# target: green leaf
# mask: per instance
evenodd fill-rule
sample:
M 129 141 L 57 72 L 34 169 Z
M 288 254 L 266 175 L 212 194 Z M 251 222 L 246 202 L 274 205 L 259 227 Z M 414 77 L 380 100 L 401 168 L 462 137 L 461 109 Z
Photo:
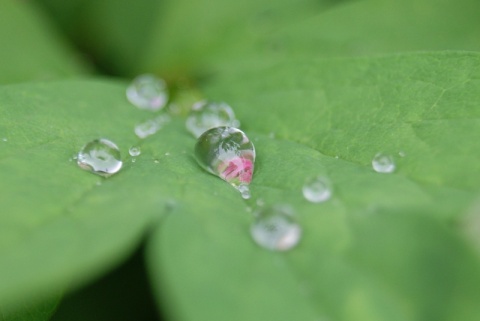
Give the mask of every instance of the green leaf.
M 228 65 L 236 61 L 242 61 L 251 56 L 261 56 L 268 60 L 298 56 L 307 59 L 325 57 L 370 55 L 425 50 L 479 50 L 480 22 L 476 14 L 480 9 L 480 2 L 473 0 L 448 1 L 426 0 L 410 0 L 404 1 L 390 0 L 340 1 L 275 1 L 245 1 L 234 4 L 216 1 L 214 5 L 210 2 L 192 1 L 173 1 L 164 7 L 164 18 L 158 21 L 152 32 L 151 43 L 146 48 L 143 69 L 160 71 L 164 74 L 193 73 L 205 73 L 210 74 L 219 69 L 219 64 Z
M 142 0 L 133 1 L 127 0 L 105 0 L 101 1 L 89 0 L 39 0 L 41 4 L 62 29 L 74 42 L 91 56 L 102 71 L 106 71 L 112 74 L 135 76 L 139 71 L 139 65 L 143 58 L 144 52 L 151 36 L 151 28 L 158 16 L 162 1 Z
M 0 307 L 0 321 L 45 321 L 50 320 L 50 318 L 53 314 L 58 304 L 58 299 L 56 298 L 49 301 L 39 303 L 31 304 L 31 302 L 25 305 L 17 303 L 15 308 L 13 309 L 4 310 Z
M 24 301 L 47 298 L 66 288 L 76 287 L 98 275 L 131 253 L 141 239 L 149 223 L 162 215 L 165 198 L 159 190 L 142 188 L 142 179 L 132 167 L 126 151 L 132 145 L 137 143 L 133 130 L 134 123 L 147 116 L 134 108 L 125 100 L 125 84 L 103 81 L 67 81 L 48 84 L 34 84 L 0 86 L 0 178 L 1 211 L 0 218 L 0 302 L 7 307 L 20 299 Z M 106 180 L 80 169 L 72 158 L 86 142 L 99 137 L 106 137 L 119 144 L 126 162 L 121 173 Z M 156 184 L 153 175 L 149 183 Z
M 480 136 L 479 109 L 476 104 L 480 97 L 480 54 L 446 52 L 402 55 L 369 59 L 299 60 L 272 61 L 259 59 L 253 62 L 232 64 L 202 87 L 210 99 L 228 101 L 235 109 L 247 133 L 255 142 L 257 153 L 256 171 L 252 185 L 253 201 L 247 205 L 256 207 L 254 201 L 260 199 L 267 204 L 285 203 L 294 207 L 304 230 L 304 237 L 299 247 L 288 253 L 272 253 L 255 246 L 248 232 L 252 217 L 227 185 L 222 191 L 219 179 L 207 174 L 200 186 L 192 181 L 181 202 L 164 221 L 150 242 L 149 253 L 151 273 L 161 306 L 166 307 L 172 319 L 199 320 L 473 320 L 479 319 L 480 261 L 460 230 L 451 228 L 451 223 L 461 220 L 480 193 L 479 151 L 471 137 Z M 305 178 L 325 172 L 334 183 L 334 198 L 323 204 L 310 204 L 302 198 L 301 187 Z M 397 162 L 397 172 L 389 175 L 374 172 L 370 165 L 373 157 L 379 150 L 392 154 Z M 397 155 L 402 150 L 406 157 Z M 268 138 L 274 132 L 276 139 Z
M 85 69 L 78 58 L 59 36 L 42 14 L 32 3 L 10 0 L 1 0 L 0 21 L 0 42 L 2 46 L 0 53 L 0 84 L 19 82 L 31 80 L 48 80 L 69 77 L 83 73 Z

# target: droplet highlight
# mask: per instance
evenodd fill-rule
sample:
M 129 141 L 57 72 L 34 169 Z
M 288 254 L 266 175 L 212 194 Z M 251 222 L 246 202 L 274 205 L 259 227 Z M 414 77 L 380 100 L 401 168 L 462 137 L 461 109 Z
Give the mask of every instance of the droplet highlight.
M 151 74 L 144 74 L 136 77 L 128 87 L 126 93 L 127 98 L 132 104 L 141 109 L 156 111 L 162 109 L 166 104 L 168 100 L 168 94 L 165 81 Z
M 122 164 L 120 152 L 116 144 L 107 139 L 96 139 L 86 144 L 80 151 L 77 156 L 77 164 L 83 169 L 105 177 L 111 176 L 121 170 Z
M 253 144 L 248 138 L 243 131 L 236 128 L 223 126 L 207 130 L 199 137 L 195 146 L 195 157 L 199 165 L 207 171 L 223 179 L 239 190 L 243 198 L 250 198 L 250 193 L 248 186 L 251 182 L 254 170 L 255 154 L 255 149 Z
M 8 140 L 8 139 L 4 137 L 5 138 L 2 138 L 3 143 L 4 142 L 7 142 Z
M 219 102 L 201 101 L 194 104 L 190 113 L 186 121 L 186 129 L 193 134 L 195 138 L 200 137 L 203 133 L 209 129 L 222 126 L 234 127 L 238 128 L 240 126 L 240 122 L 235 117 L 233 109 L 225 102 Z
M 130 156 L 135 157 L 140 155 L 141 154 L 141 150 L 140 147 L 134 146 L 132 146 L 129 150 L 129 152 Z
M 377 153 L 374 157 L 372 161 L 372 166 L 375 171 L 379 173 L 390 173 L 394 172 L 396 167 L 395 164 L 394 160 L 392 156 L 384 153 Z
M 313 203 L 317 203 L 324 202 L 331 198 L 332 194 L 332 187 L 330 182 L 328 178 L 321 176 L 312 177 L 307 179 L 302 189 L 303 195 L 306 200 Z
M 302 233 L 302 229 L 296 221 L 293 211 L 288 206 L 275 206 L 262 208 L 256 213 L 256 217 L 250 228 L 251 235 L 254 241 L 260 246 L 269 250 L 276 251 L 286 251 L 291 249 L 299 243 Z

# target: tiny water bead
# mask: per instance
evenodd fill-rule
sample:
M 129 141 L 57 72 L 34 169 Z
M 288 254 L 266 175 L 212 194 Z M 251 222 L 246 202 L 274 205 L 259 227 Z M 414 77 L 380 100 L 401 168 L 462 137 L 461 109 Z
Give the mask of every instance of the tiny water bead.
M 374 157 L 372 161 L 372 166 L 375 171 L 379 173 L 390 173 L 394 172 L 395 168 L 395 163 L 393 157 L 390 155 L 382 153 L 377 153 Z
M 80 151 L 77 156 L 77 163 L 82 169 L 87 170 L 99 175 L 107 177 L 116 173 L 121 169 L 122 163 L 119 149 L 114 143 L 106 139 L 96 139 L 86 144 Z
M 129 150 L 129 152 L 130 156 L 135 157 L 140 155 L 141 154 L 141 150 L 140 147 L 134 146 L 132 146 Z
M 135 78 L 126 90 L 126 94 L 129 101 L 138 108 L 147 110 L 156 111 L 162 109 L 166 104 L 168 100 L 168 95 L 165 81 L 150 74 L 144 74 Z
M 276 206 L 262 208 L 256 213 L 256 217 L 253 223 L 252 223 L 250 231 L 253 239 L 257 244 L 264 248 L 275 251 L 285 251 L 290 249 L 297 245 L 300 240 L 302 232 L 301 228 L 296 221 L 293 212 L 289 207 L 276 205 Z
M 8 139 L 4 137 L 5 138 L 2 138 L 3 143 L 4 142 L 7 142 L 8 140 Z
M 198 163 L 202 168 L 226 181 L 239 190 L 243 198 L 250 198 L 250 194 L 248 186 L 252 179 L 254 169 L 255 153 L 255 148 L 244 132 L 236 128 L 223 126 L 207 130 L 199 137 L 195 146 L 195 157 Z
M 238 127 L 240 126 L 240 122 L 236 119 L 232 108 L 226 102 L 217 102 L 201 101 L 194 104 L 190 113 L 186 121 L 186 128 L 197 138 L 209 129 L 221 126 Z
M 332 189 L 330 181 L 326 177 L 320 176 L 312 177 L 307 179 L 302 189 L 303 194 L 304 198 L 310 202 L 317 203 L 326 201 L 331 198 L 332 194 Z

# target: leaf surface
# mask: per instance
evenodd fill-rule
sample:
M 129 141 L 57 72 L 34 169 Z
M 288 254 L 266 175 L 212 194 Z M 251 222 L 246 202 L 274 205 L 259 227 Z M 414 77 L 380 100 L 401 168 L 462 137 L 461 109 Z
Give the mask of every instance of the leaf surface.
M 87 69 L 72 50 L 52 27 L 47 19 L 43 16 L 41 11 L 32 3 L 10 0 L 1 0 L 0 21 L 0 42 L 2 48 L 0 52 L 0 84 L 13 83 L 34 80 L 47 80 L 69 77 L 85 73 Z
M 204 84 L 202 89 L 210 99 L 228 101 L 235 109 L 247 133 L 254 141 L 257 152 L 256 172 L 252 186 L 253 200 L 240 209 L 215 188 L 212 181 L 211 201 L 197 199 L 194 189 L 183 198 L 193 205 L 176 208 L 166 219 L 153 238 L 149 253 L 152 275 L 159 297 L 159 304 L 169 310 L 174 318 L 185 320 L 455 320 L 476 320 L 480 312 L 474 303 L 479 299 L 476 289 L 480 286 L 479 261 L 460 229 L 452 229 L 451 224 L 460 220 L 479 196 L 479 169 L 476 160 L 480 155 L 469 138 L 480 135 L 477 101 L 480 90 L 480 58 L 478 54 L 458 53 L 393 55 L 384 58 L 265 61 L 260 58 L 250 64 L 233 64 Z M 295 209 L 305 234 L 298 248 L 288 253 L 272 253 L 255 246 L 249 235 L 249 227 L 253 219 L 246 206 L 257 208 L 258 199 L 267 204 L 288 204 Z M 312 204 L 303 199 L 301 189 L 305 179 L 320 174 L 327 175 L 334 183 L 334 198 L 323 204 Z M 397 171 L 389 175 L 374 172 L 371 166 L 372 157 L 380 151 L 394 155 Z

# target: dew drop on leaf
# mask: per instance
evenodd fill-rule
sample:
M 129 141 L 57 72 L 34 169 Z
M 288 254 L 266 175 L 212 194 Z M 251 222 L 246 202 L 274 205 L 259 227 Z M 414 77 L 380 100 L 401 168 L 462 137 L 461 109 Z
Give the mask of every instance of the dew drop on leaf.
M 326 177 L 319 176 L 313 177 L 307 179 L 302 189 L 303 194 L 304 198 L 310 202 L 317 203 L 326 201 L 331 198 L 332 194 L 332 189 L 330 181 Z
M 165 82 L 151 74 L 144 74 L 135 78 L 126 90 L 126 94 L 129 101 L 138 108 L 147 110 L 156 111 L 162 109 L 166 104 L 168 100 L 168 94 Z
M 302 232 L 301 228 L 296 221 L 293 212 L 289 207 L 277 205 L 275 206 L 262 208 L 256 213 L 256 217 L 251 226 L 250 232 L 255 243 L 264 248 L 275 251 L 286 251 L 296 246 L 300 240 Z
M 87 170 L 99 175 L 107 177 L 116 173 L 121 169 L 122 163 L 119 149 L 116 144 L 107 139 L 96 139 L 86 144 L 80 151 L 77 156 L 77 163 L 82 169 Z
M 377 153 L 374 157 L 372 161 L 372 166 L 375 171 L 379 173 L 390 173 L 394 172 L 395 168 L 395 163 L 393 157 L 390 155 L 382 153 Z
M 135 157 L 140 155 L 141 154 L 141 150 L 140 147 L 134 146 L 132 146 L 129 150 L 129 152 L 130 156 Z
M 195 157 L 198 163 L 202 168 L 226 181 L 239 190 L 244 198 L 250 198 L 250 193 L 248 187 L 252 179 L 254 170 L 255 154 L 254 145 L 242 131 L 236 128 L 223 126 L 207 130 L 199 137 L 195 146 Z
M 158 131 L 166 124 L 171 120 L 170 116 L 166 115 L 161 115 L 155 118 L 151 119 L 150 119 L 142 123 L 136 125 L 134 131 L 137 136 L 142 139 L 143 139 L 154 134 Z
M 186 121 L 186 129 L 193 134 L 195 138 L 197 138 L 209 129 L 221 126 L 238 127 L 240 126 L 240 122 L 236 118 L 233 110 L 226 102 L 217 102 L 201 101 L 194 104 L 190 113 Z

